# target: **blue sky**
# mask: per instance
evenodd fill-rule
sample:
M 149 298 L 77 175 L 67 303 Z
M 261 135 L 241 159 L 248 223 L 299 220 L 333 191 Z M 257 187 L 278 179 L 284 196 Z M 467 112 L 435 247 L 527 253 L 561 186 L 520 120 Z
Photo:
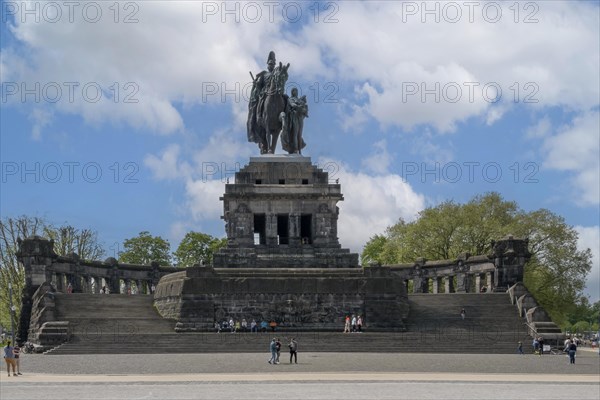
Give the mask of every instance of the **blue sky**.
M 185 233 L 193 229 L 224 237 L 220 202 L 225 178 L 259 152 L 255 144 L 246 142 L 245 126 L 249 73 L 264 70 L 269 50 L 275 50 L 278 61 L 291 64 L 289 84 L 295 83 L 308 98 L 310 116 L 305 122 L 306 155 L 340 181 L 346 201 L 340 204 L 339 237 L 343 245 L 359 252 L 366 241 L 402 217 L 410 221 L 423 208 L 450 199 L 463 203 L 475 195 L 494 190 L 528 210 L 547 208 L 561 216 L 580 233 L 580 248 L 592 248 L 595 266 L 586 291 L 595 300 L 599 299 L 599 131 L 599 11 L 597 2 L 392 2 L 166 2 L 84 2 L 72 7 L 61 2 L 2 2 L 1 51 L 1 134 L 2 190 L 0 194 L 1 217 L 26 214 L 97 230 L 109 256 L 118 251 L 123 240 L 146 230 L 170 240 L 174 250 Z

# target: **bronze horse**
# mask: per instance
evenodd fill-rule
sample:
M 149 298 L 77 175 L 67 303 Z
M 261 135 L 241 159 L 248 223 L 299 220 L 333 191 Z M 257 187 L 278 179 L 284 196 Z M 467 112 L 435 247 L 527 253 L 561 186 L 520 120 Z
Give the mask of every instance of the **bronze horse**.
M 261 149 L 261 154 L 267 153 L 274 154 L 280 132 L 282 128 L 282 123 L 279 117 L 281 113 L 285 111 L 287 98 L 284 94 L 285 88 L 285 84 L 288 78 L 288 73 L 289 63 L 285 66 L 280 62 L 278 67 L 274 70 L 265 94 L 265 98 L 261 113 L 257 122 L 261 129 L 261 138 L 262 142 Z

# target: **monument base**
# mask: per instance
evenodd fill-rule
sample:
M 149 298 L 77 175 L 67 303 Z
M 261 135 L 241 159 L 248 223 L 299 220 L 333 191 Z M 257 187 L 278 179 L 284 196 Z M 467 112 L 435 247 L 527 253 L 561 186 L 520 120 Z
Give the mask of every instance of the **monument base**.
M 176 331 L 205 331 L 213 329 L 215 322 L 247 320 L 248 328 L 254 319 L 260 327 L 262 321 L 277 323 L 278 329 L 338 331 L 343 330 L 345 316 L 360 315 L 369 330 L 405 330 L 404 321 L 408 315 L 409 308 L 404 282 L 385 267 L 336 269 L 328 268 L 286 269 L 280 268 L 258 269 L 231 268 L 217 269 L 210 267 L 195 267 L 163 277 L 156 288 L 154 306 L 163 317 L 177 320 Z

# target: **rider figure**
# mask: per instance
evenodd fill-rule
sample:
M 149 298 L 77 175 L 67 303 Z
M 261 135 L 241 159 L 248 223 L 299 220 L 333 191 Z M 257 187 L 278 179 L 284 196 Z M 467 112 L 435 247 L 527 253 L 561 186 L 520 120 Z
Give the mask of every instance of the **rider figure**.
M 276 63 L 275 53 L 270 51 L 267 62 L 267 71 L 262 71 L 253 78 L 253 85 L 250 98 L 248 119 L 247 126 L 248 141 L 258 143 L 261 150 L 261 154 L 267 153 L 268 148 L 265 129 L 259 126 L 258 119 L 262 114 L 266 97 L 266 93 L 273 77 Z

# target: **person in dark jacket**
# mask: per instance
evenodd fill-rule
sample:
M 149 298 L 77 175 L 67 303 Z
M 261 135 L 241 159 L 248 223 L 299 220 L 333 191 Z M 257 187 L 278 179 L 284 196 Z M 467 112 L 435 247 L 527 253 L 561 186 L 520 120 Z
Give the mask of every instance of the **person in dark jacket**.
M 577 348 L 577 345 L 573 342 L 568 345 L 568 353 L 570 361 L 570 364 L 575 364 L 575 356 Z
M 292 358 L 294 358 L 294 361 L 297 365 L 297 351 L 298 345 L 294 338 L 292 338 L 288 346 L 290 351 L 290 365 L 292 362 Z

